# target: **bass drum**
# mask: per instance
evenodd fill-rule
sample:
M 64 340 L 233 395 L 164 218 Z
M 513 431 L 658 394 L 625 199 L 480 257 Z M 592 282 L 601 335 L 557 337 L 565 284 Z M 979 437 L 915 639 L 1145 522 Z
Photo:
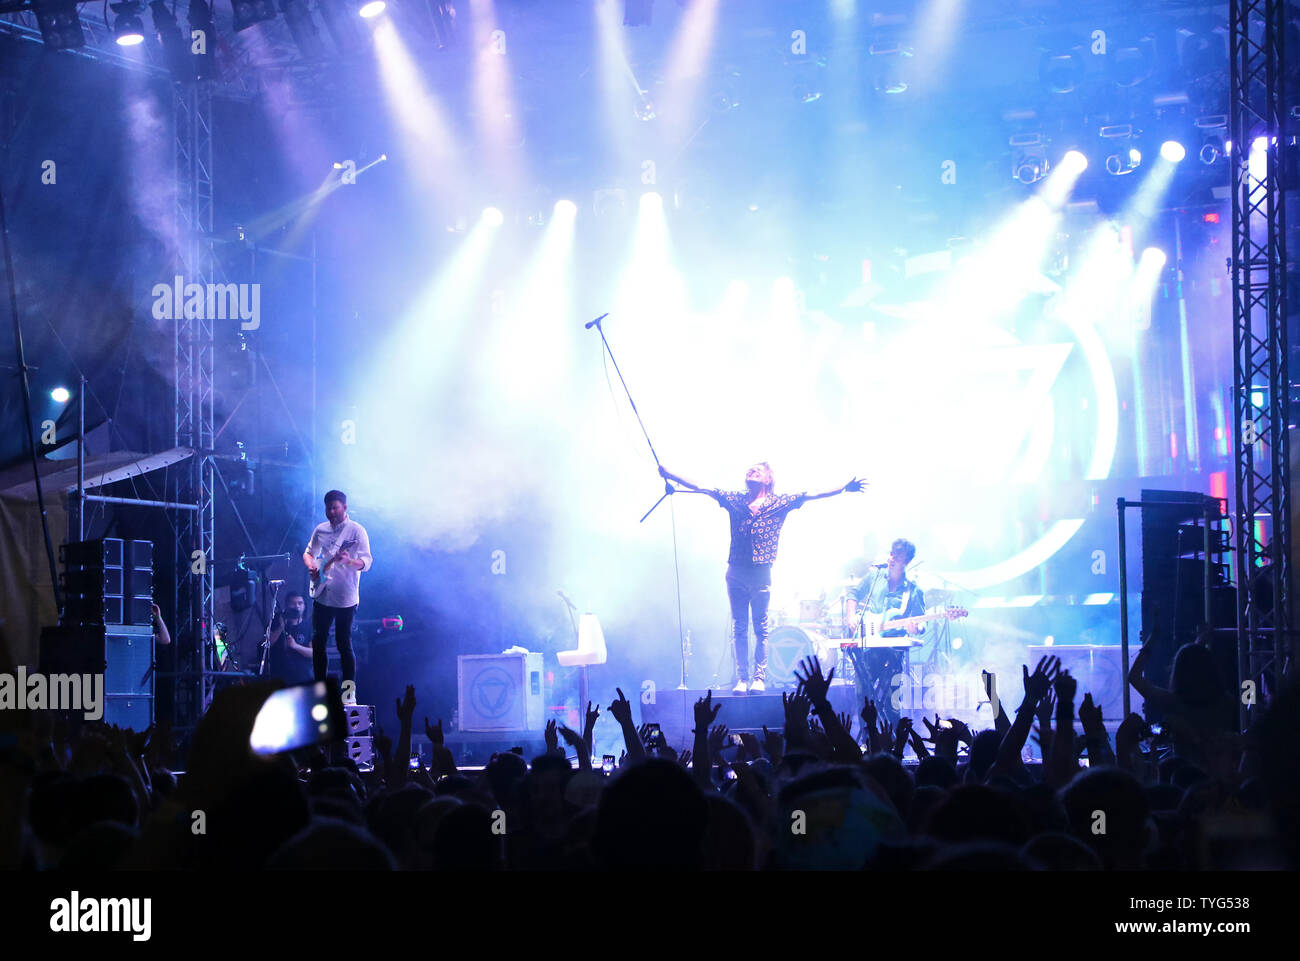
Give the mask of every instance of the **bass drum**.
M 829 673 L 830 669 L 837 666 L 840 645 L 816 629 L 785 624 L 771 630 L 768 637 L 768 661 L 767 686 L 778 688 L 795 688 L 797 684 L 794 674 L 802 659 L 815 656 L 819 659 L 823 674 Z

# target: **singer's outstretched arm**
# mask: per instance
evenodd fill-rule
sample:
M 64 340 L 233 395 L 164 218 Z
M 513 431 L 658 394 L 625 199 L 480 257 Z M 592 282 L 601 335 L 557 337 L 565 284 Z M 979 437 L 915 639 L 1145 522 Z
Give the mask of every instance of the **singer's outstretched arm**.
M 846 492 L 857 492 L 862 490 L 864 483 L 856 478 L 854 478 L 841 487 L 820 493 L 805 495 L 805 501 L 827 498 Z

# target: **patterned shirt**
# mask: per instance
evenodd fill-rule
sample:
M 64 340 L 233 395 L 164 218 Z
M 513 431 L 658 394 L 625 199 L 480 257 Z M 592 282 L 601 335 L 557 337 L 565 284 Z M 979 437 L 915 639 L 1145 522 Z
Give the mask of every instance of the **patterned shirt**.
M 746 491 L 728 491 L 715 490 L 707 492 L 729 513 L 731 524 L 731 543 L 729 563 L 744 565 L 771 564 L 775 560 L 780 532 L 789 511 L 798 508 L 805 502 L 806 494 L 770 495 L 761 502 L 759 511 L 755 514 L 750 508 L 749 503 L 753 495 Z

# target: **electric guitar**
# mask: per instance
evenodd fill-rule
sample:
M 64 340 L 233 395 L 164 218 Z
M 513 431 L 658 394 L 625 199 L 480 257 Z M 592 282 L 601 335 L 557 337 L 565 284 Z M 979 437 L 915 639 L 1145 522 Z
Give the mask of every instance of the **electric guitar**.
M 356 539 L 352 538 L 338 549 L 336 553 L 323 563 L 319 564 L 316 572 L 309 572 L 309 595 L 314 601 L 329 581 L 328 572 L 337 560 L 340 554 L 345 551 L 351 551 L 356 545 Z M 319 561 L 324 556 L 323 552 L 315 558 Z
M 950 606 L 944 609 L 908 618 L 891 617 L 892 611 L 887 611 L 883 614 L 873 614 L 867 610 L 860 611 L 857 639 L 861 647 L 898 647 L 924 644 L 924 642 L 907 635 L 892 637 L 882 637 L 885 631 L 901 630 L 905 631 L 930 621 L 943 619 L 952 620 L 967 617 L 969 612 L 965 609 Z

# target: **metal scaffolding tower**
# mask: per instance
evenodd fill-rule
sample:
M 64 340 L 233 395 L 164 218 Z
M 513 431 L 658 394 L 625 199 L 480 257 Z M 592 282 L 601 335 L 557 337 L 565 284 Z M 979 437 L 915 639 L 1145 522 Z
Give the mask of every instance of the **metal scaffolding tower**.
M 197 509 L 177 511 L 175 523 L 177 677 L 176 682 L 176 726 L 179 732 L 193 727 L 210 705 L 215 688 L 214 605 L 215 514 L 214 505 L 214 325 L 206 311 L 179 310 L 174 324 L 175 445 L 195 451 L 178 478 L 174 501 L 194 504 Z M 217 283 L 214 245 L 212 92 L 209 83 L 200 81 L 174 87 L 175 224 L 177 273 L 185 283 Z
M 1230 0 L 1230 116 L 1232 180 L 1232 243 L 1236 516 L 1234 520 L 1238 609 L 1238 682 L 1254 681 L 1256 692 L 1262 676 L 1288 676 L 1293 667 L 1290 598 L 1289 381 L 1287 368 L 1286 249 L 1284 190 L 1287 184 L 1287 107 L 1284 100 L 1286 12 L 1284 0 Z M 1244 728 L 1249 718 L 1245 696 L 1239 714 Z

